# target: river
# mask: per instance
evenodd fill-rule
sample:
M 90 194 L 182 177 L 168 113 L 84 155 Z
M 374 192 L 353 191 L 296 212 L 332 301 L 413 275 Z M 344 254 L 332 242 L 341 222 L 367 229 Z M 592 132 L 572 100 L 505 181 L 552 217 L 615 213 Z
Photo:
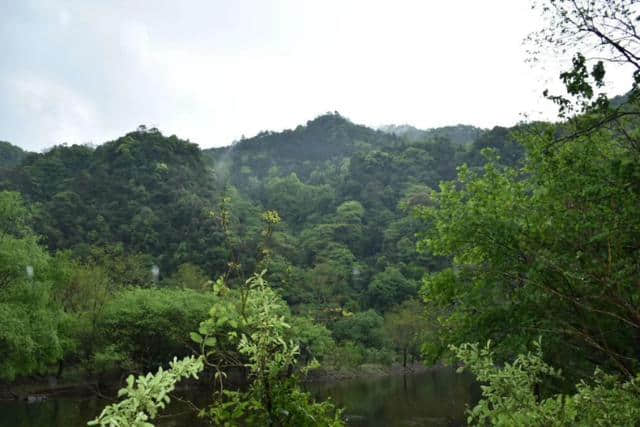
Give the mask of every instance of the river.
M 478 399 L 479 391 L 471 377 L 465 374 L 456 374 L 453 368 L 439 368 L 405 376 L 399 375 L 378 378 L 346 380 L 337 382 L 308 384 L 307 388 L 319 398 L 329 397 L 338 405 L 345 408 L 344 414 L 349 426 L 453 426 L 464 425 L 466 406 Z M 87 421 L 95 417 L 107 402 L 96 398 L 82 398 L 78 396 L 54 398 L 39 403 L 14 402 L 0 402 L 0 426 L 23 427 L 76 427 L 85 426 Z M 160 427 L 170 427 L 187 425 L 194 427 L 207 425 L 188 412 L 188 408 L 178 402 L 173 402 L 168 411 L 171 415 L 160 418 L 155 424 Z

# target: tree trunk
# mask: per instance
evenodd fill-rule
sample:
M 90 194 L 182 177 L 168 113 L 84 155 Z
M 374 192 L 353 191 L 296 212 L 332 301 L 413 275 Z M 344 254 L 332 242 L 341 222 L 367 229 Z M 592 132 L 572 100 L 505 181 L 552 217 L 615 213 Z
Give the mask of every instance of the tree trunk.
M 56 375 L 56 379 L 60 379 L 63 372 L 64 367 L 64 363 L 63 360 L 60 360 L 58 363 L 58 367 Z
M 403 348 L 403 367 L 406 371 L 407 364 L 407 347 Z

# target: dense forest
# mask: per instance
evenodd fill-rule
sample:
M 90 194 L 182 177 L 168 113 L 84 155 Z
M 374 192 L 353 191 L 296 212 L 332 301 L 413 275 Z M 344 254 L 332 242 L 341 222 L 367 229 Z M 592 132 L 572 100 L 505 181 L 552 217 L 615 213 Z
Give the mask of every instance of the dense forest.
M 483 165 L 481 151 L 490 146 L 512 164 L 522 157 L 522 147 L 510 137 L 511 129 L 495 128 L 469 144 L 454 144 L 443 137 L 415 142 L 355 124 L 336 113 L 328 113 L 290 131 L 263 133 L 221 149 L 200 150 L 197 145 L 143 126 L 121 138 L 93 148 L 80 145 L 56 146 L 43 153 L 25 153 L 20 163 L 2 169 L 3 258 L 6 323 L 2 328 L 3 351 L 2 376 L 5 381 L 49 373 L 59 377 L 85 375 L 107 378 L 120 371 L 145 371 L 193 352 L 190 335 L 218 300 L 212 292 L 212 280 L 223 276 L 226 286 L 239 290 L 254 271 L 266 270 L 264 278 L 284 301 L 304 360 L 318 359 L 326 368 L 343 369 L 367 363 L 407 363 L 420 359 L 421 337 L 426 331 L 419 294 L 422 276 L 450 265 L 446 258 L 416 251 L 417 235 L 423 221 L 410 213 L 414 207 L 423 204 L 440 181 L 454 179 L 459 164 Z
M 446 258 L 416 252 L 416 234 L 421 228 L 421 220 L 409 214 L 412 208 L 424 202 L 440 181 L 454 179 L 459 164 L 482 165 L 481 149 L 492 146 L 507 159 L 521 159 L 522 147 L 509 137 L 509 129 L 495 128 L 473 142 L 460 146 L 442 138 L 413 142 L 354 124 L 335 112 L 317 118 L 292 131 L 264 133 L 222 149 L 201 150 L 194 144 L 143 126 L 121 138 L 94 148 L 79 145 L 54 147 L 44 153 L 29 153 L 19 164 L 2 170 L 4 209 L 25 223 L 12 245 L 30 241 L 47 262 L 37 266 L 25 247 L 22 260 L 12 260 L 15 279 L 23 275 L 27 264 L 33 266 L 36 280 L 53 268 L 60 277 L 41 277 L 50 284 L 51 304 L 76 320 L 90 314 L 97 328 L 112 321 L 134 322 L 141 319 L 105 319 L 109 306 L 122 306 L 118 298 L 136 298 L 134 290 L 152 298 L 165 299 L 172 291 L 192 297 L 192 291 L 203 292 L 208 280 L 227 275 L 231 285 L 248 277 L 258 268 L 267 270 L 266 277 L 297 315 L 309 317 L 330 330 L 332 338 L 353 363 L 394 361 L 396 346 L 385 338 L 385 315 L 417 297 L 423 275 L 448 265 Z M 89 363 L 102 350 L 99 345 L 91 349 L 73 343 L 79 354 L 51 348 L 61 369 L 68 364 Z M 148 369 L 176 354 L 176 347 L 164 350 L 150 348 L 147 352 L 155 355 L 152 361 L 121 348 L 129 362 Z M 82 313 L 66 296 L 72 293 L 82 307 L 99 287 L 99 313 Z M 280 221 L 270 226 L 268 249 L 264 249 L 265 212 L 277 212 Z M 32 370 L 4 369 L 4 376 L 31 374 Z M 24 351 L 16 344 L 14 358 L 24 360 Z M 417 341 L 407 351 L 417 358 L 419 347 Z M 106 346 L 125 342 L 122 338 L 105 340 Z M 185 330 L 175 334 L 188 338 L 189 324 L 185 318 Z M 194 307 L 166 307 L 191 312 Z M 150 272 L 154 265 L 159 269 L 156 277 Z M 59 336 L 57 342 L 71 338 Z
M 282 133 L 266 131 L 221 148 L 202 149 L 196 144 L 142 125 L 119 139 L 97 146 L 57 145 L 41 153 L 30 153 L 0 141 L 0 381 L 9 388 L 13 382 L 45 375 L 107 379 L 127 373 L 144 373 L 162 366 L 169 369 L 127 383 L 122 404 L 108 406 L 95 423 L 110 426 L 161 409 L 164 396 L 181 378 L 197 376 L 207 365 L 218 400 L 202 413 L 218 424 L 341 425 L 340 411 L 327 402 L 316 402 L 298 386 L 300 377 L 318 364 L 333 371 L 367 364 L 464 363 L 483 384 L 483 398 L 469 414 L 469 421 L 485 425 L 635 425 L 640 418 L 640 235 L 640 125 L 640 66 L 625 34 L 636 39 L 633 15 L 622 0 L 581 8 L 574 2 L 554 2 L 546 11 L 554 24 L 539 33 L 539 42 L 571 47 L 569 36 L 599 35 L 601 22 L 625 24 L 606 31 L 623 33 L 604 41 L 613 59 L 634 66 L 632 90 L 612 100 L 598 91 L 605 86 L 603 61 L 591 65 L 577 52 L 570 70 L 561 75 L 567 95 L 544 94 L 559 107 L 558 123 L 529 122 L 509 128 L 482 129 L 463 125 L 423 130 L 404 125 L 370 129 L 333 111 Z M 227 389 L 226 375 L 236 369 L 252 382 L 248 389 Z M 160 396 L 142 404 L 138 395 L 147 389 Z

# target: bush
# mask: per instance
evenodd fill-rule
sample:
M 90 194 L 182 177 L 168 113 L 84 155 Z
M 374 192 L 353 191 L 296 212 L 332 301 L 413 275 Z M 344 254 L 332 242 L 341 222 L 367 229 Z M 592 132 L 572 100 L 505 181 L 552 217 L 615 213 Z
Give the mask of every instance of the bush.
M 364 348 L 364 363 L 369 363 L 387 365 L 391 365 L 398 355 L 393 351 L 387 348 Z
M 141 368 L 146 369 L 161 365 L 176 356 L 183 357 L 191 353 L 189 336 L 190 332 L 197 329 L 200 322 L 207 317 L 209 309 L 213 303 L 215 297 L 211 294 L 204 294 L 191 290 L 147 288 L 149 289 L 133 288 L 121 292 L 108 303 L 97 327 L 105 343 L 115 343 L 118 349 L 111 349 L 109 353 L 125 354 L 128 360 Z
M 365 359 L 365 350 L 363 346 L 351 341 L 346 341 L 336 346 L 330 356 L 328 356 L 329 364 L 335 367 L 339 368 L 343 367 L 347 368 L 352 367 L 356 367 L 362 364 Z

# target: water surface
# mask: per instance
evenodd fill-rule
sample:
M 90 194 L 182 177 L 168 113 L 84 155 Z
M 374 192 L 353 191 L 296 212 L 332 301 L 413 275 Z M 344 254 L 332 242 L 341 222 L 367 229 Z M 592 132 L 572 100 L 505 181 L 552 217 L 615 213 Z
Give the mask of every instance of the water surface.
M 337 405 L 345 408 L 344 414 L 350 426 L 456 426 L 465 425 L 465 409 L 479 399 L 480 391 L 470 374 L 457 374 L 453 368 L 439 368 L 420 373 L 405 376 L 399 375 L 380 378 L 349 380 L 315 387 L 314 394 L 322 398 L 330 397 Z
M 453 368 L 439 368 L 416 374 L 340 381 L 331 383 L 310 384 L 306 388 L 319 398 L 331 398 L 336 404 L 345 408 L 344 414 L 349 426 L 365 426 L 370 427 L 385 426 L 453 426 L 464 425 L 466 407 L 477 400 L 480 391 L 469 375 L 457 374 Z M 0 401 L 0 426 L 25 427 L 76 427 L 85 426 L 87 421 L 96 417 L 108 402 L 94 397 L 76 397 L 51 398 L 42 402 L 33 403 L 6 401 Z M 198 427 L 208 425 L 201 420 L 184 404 L 174 401 L 155 423 L 158 427 L 174 427 L 181 426 Z M 206 392 L 190 398 L 201 402 L 206 400 Z

